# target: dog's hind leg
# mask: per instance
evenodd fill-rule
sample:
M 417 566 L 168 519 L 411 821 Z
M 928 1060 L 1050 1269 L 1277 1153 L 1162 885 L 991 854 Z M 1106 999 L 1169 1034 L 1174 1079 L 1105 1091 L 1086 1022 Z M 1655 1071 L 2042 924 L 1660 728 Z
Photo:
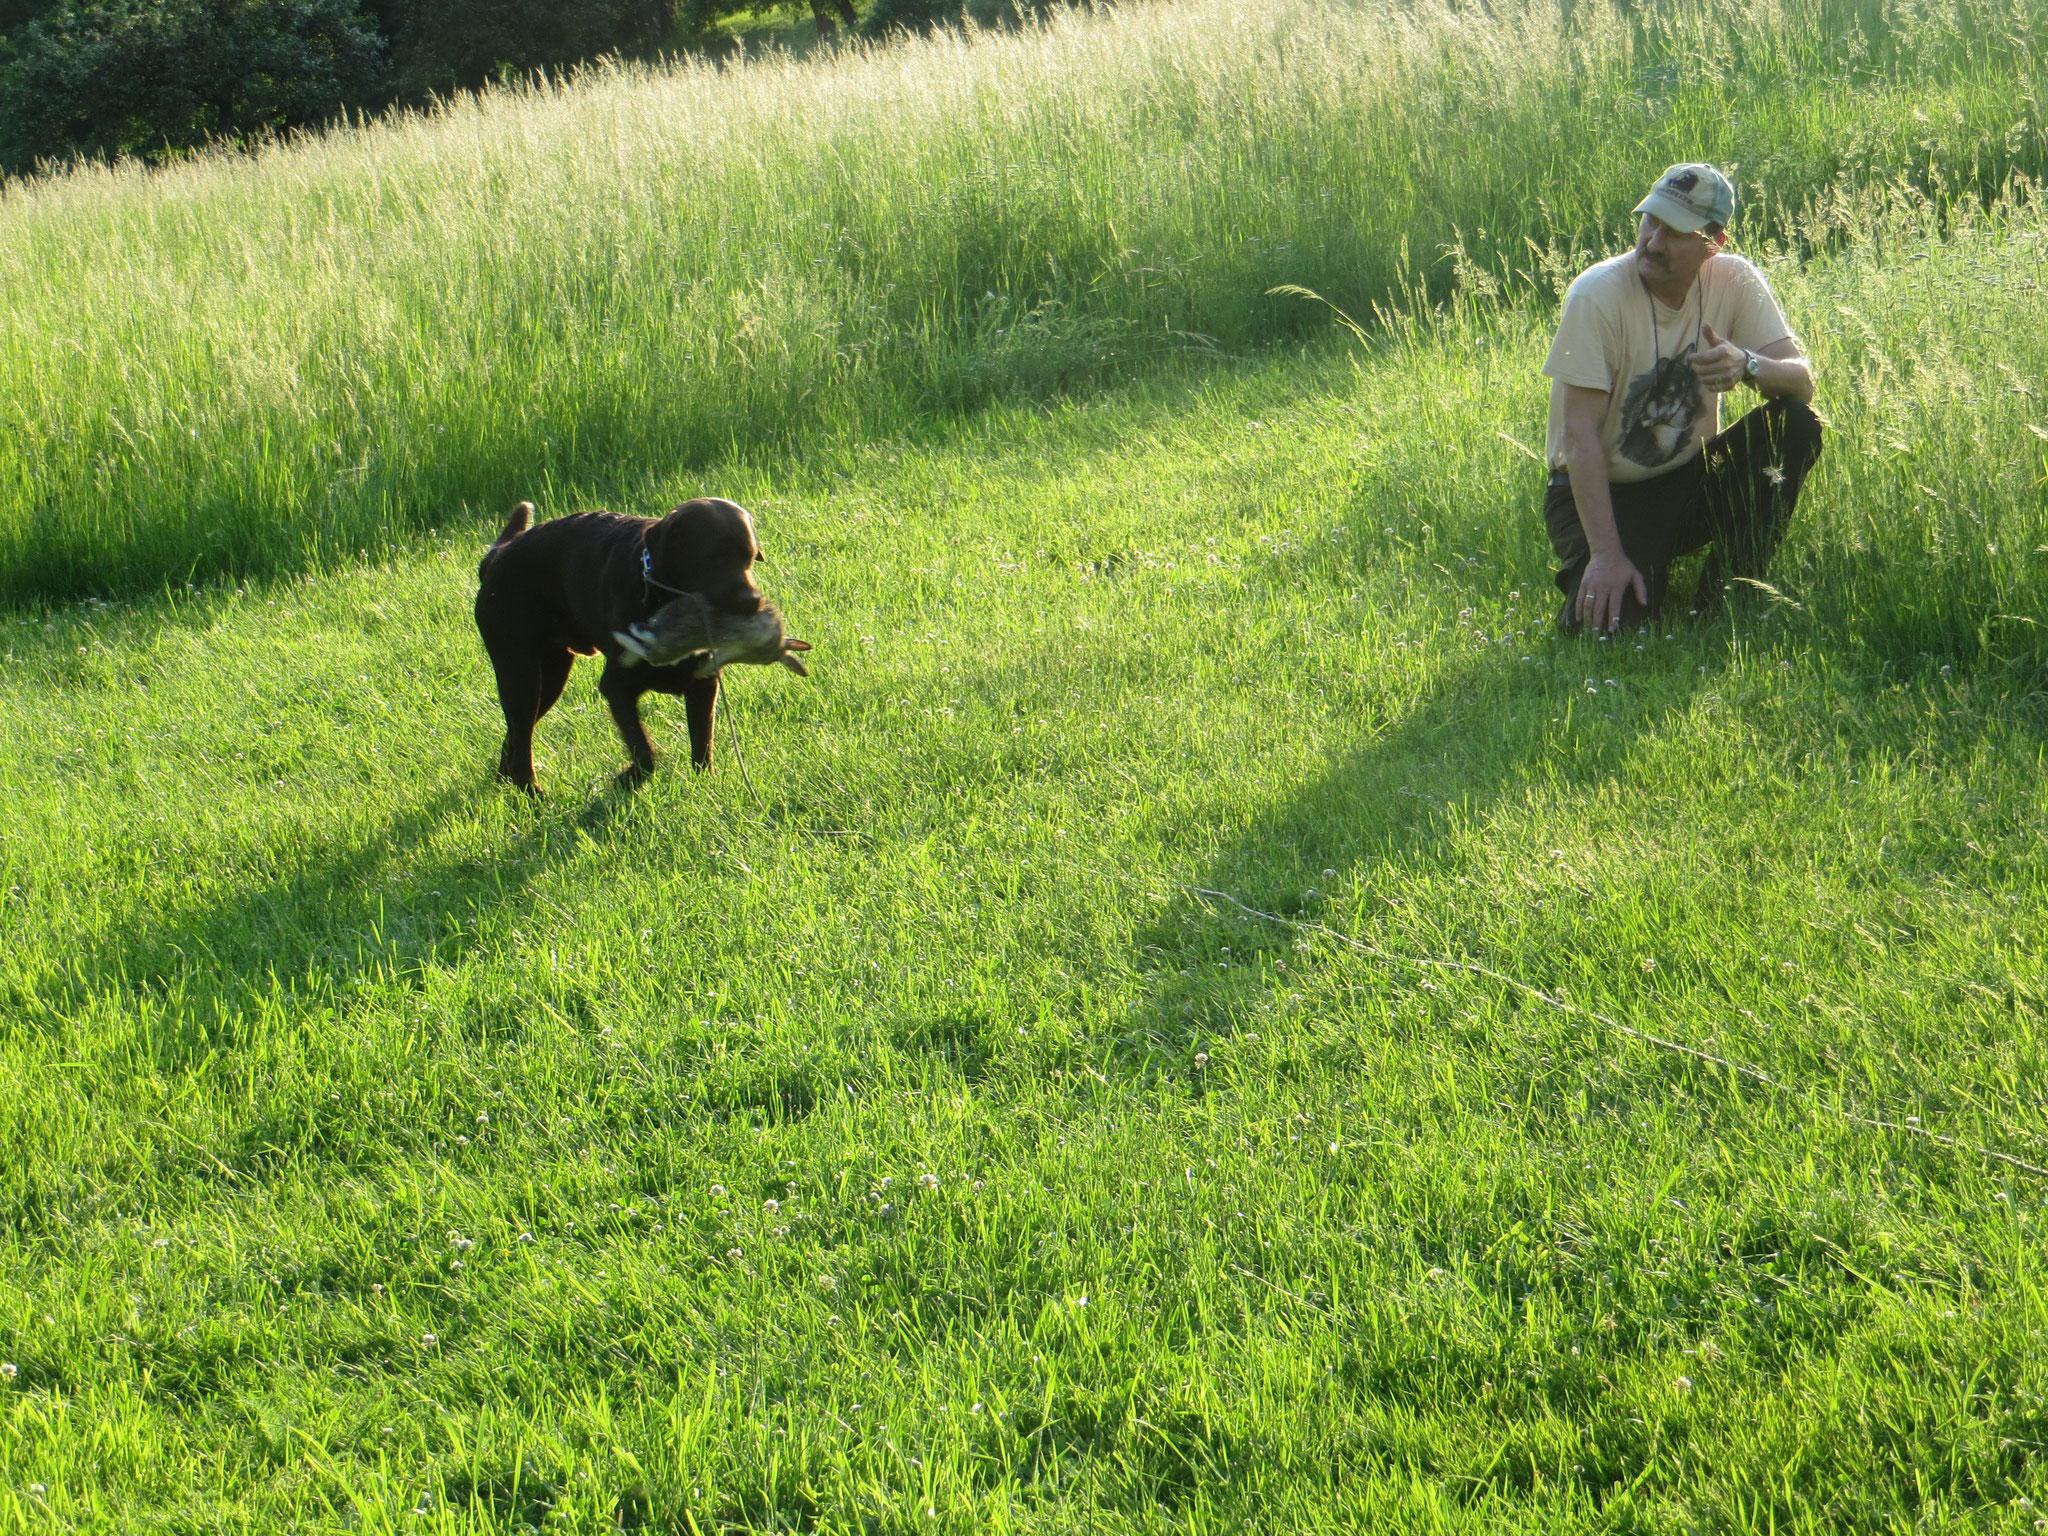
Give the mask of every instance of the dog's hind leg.
M 562 695 L 576 659 L 576 653 L 564 648 L 558 653 L 545 656 L 540 661 L 538 691 L 534 717 L 536 723 L 548 713 Z
M 715 674 L 708 678 L 693 679 L 682 689 L 691 748 L 692 767 L 699 771 L 708 770 L 712 761 L 712 746 L 716 704 L 719 687 L 719 676 Z
M 532 759 L 532 740 L 536 723 L 560 697 L 575 659 L 567 649 L 547 653 L 522 648 L 508 653 L 493 653 L 492 660 L 507 730 L 498 769 L 500 775 L 526 791 L 534 791 L 535 777 Z

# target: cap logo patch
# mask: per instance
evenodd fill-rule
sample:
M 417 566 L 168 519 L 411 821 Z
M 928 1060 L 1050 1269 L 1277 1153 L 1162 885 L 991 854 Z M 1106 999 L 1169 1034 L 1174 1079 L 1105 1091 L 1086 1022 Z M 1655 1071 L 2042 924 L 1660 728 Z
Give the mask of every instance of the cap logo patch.
M 1681 193 L 1691 193 L 1698 184 L 1698 177 L 1696 172 L 1688 171 L 1680 175 L 1673 177 L 1667 181 L 1666 185 L 1670 190 Z

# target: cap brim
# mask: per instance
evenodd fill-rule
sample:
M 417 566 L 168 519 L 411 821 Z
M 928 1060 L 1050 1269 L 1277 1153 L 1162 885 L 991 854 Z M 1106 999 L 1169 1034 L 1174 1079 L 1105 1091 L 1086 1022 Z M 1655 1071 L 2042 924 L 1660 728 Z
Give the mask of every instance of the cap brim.
M 1638 214 L 1647 213 L 1652 214 L 1674 230 L 1688 233 L 1697 232 L 1705 228 L 1709 220 L 1675 199 L 1659 191 L 1652 191 L 1633 211 Z

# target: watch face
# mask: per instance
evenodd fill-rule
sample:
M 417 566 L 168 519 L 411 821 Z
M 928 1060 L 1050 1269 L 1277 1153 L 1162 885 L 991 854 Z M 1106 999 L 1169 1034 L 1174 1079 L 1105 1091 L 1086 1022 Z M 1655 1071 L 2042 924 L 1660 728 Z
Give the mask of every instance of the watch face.
M 1760 357 L 1752 353 L 1747 357 L 1744 369 L 1744 377 L 1753 379 L 1759 374 L 1761 361 Z

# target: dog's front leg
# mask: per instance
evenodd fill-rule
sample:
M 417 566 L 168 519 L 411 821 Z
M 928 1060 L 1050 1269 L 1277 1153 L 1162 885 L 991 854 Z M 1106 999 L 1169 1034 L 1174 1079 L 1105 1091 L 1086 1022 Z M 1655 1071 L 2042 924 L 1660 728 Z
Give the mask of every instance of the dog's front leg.
M 714 722 L 720 675 L 714 674 L 706 679 L 691 678 L 682 691 L 691 746 L 691 760 L 694 770 L 705 771 L 711 766 Z
M 604 698 L 636 772 L 643 775 L 652 772 L 655 759 L 654 750 L 640 714 L 639 700 L 648 685 L 614 660 L 609 660 L 599 683 L 599 691 Z

